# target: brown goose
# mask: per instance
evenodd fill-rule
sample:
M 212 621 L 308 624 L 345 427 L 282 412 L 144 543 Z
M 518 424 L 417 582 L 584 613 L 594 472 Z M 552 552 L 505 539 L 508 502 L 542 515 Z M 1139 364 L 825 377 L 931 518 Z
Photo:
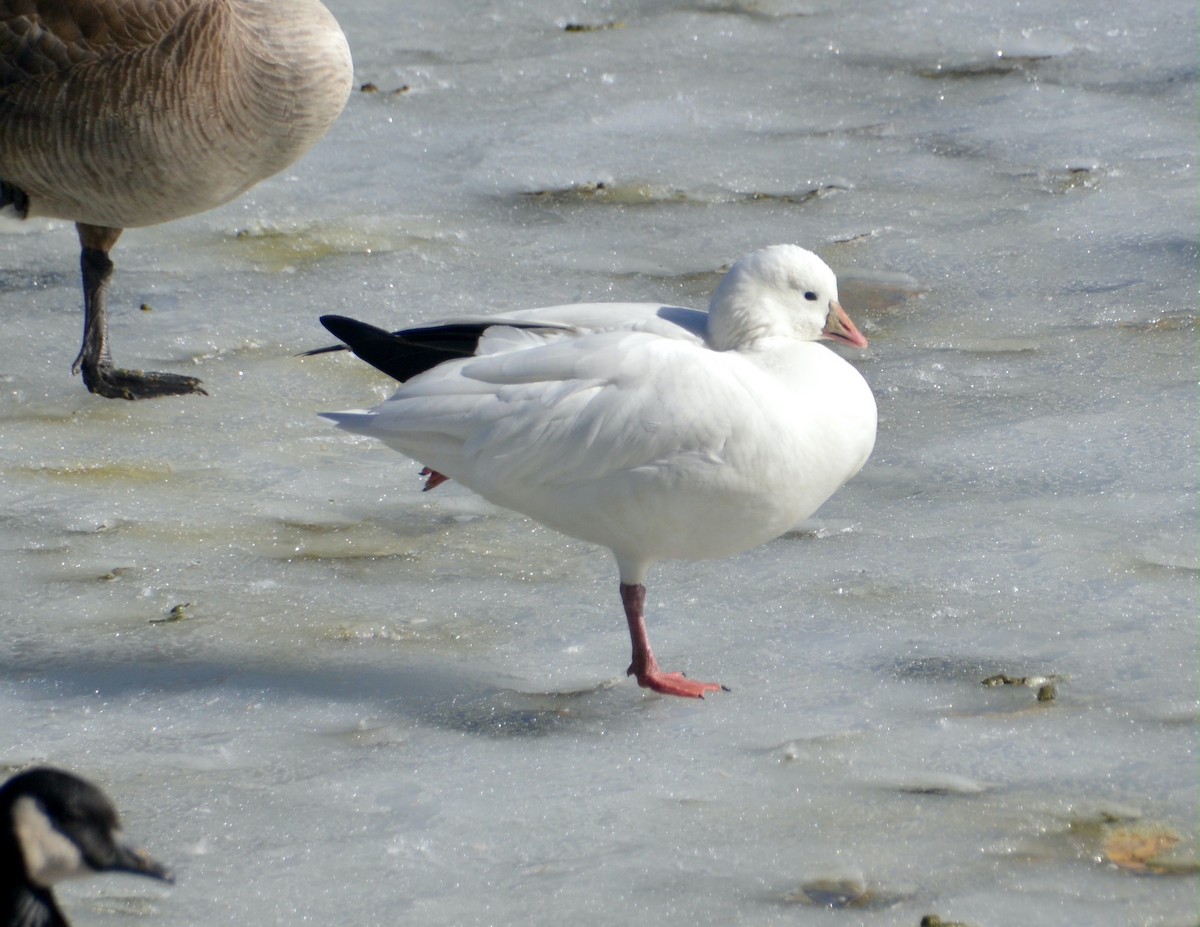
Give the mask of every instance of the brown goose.
M 115 368 L 107 344 L 105 290 L 114 268 L 108 254 L 124 228 L 151 225 L 215 208 L 293 163 L 324 135 L 345 105 L 353 75 L 347 40 L 330 12 L 317 0 L 0 0 L 0 205 L 22 215 L 73 219 L 80 239 L 85 314 L 83 344 L 74 365 L 90 391 L 107 397 L 133 399 L 204 391 L 193 377 Z

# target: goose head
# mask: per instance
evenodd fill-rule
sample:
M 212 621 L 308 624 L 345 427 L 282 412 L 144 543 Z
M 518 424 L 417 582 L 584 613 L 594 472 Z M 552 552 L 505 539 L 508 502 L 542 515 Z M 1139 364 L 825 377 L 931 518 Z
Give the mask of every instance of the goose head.
M 0 876 L 7 886 L 20 885 L 39 895 L 63 879 L 116 870 L 173 882 L 171 871 L 126 840 L 121 830 L 116 809 L 101 790 L 89 782 L 64 771 L 45 767 L 32 769 L 11 778 L 0 790 L 0 851 L 6 869 Z
M 860 348 L 867 347 L 867 341 L 838 303 L 837 277 L 824 261 L 812 252 L 794 245 L 774 245 L 751 253 L 737 261 L 718 284 L 710 303 L 708 328 L 710 345 L 717 350 L 729 350 L 747 347 L 763 339 L 782 338 L 806 341 L 829 339 Z

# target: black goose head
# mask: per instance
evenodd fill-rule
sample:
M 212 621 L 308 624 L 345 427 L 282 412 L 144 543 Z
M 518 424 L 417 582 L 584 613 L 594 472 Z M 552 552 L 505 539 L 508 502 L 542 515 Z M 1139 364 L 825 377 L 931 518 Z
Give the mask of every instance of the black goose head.
M 63 879 L 97 873 L 121 871 L 173 882 L 172 872 L 147 854 L 129 844 L 121 833 L 117 811 L 102 790 L 73 774 L 50 768 L 36 768 L 16 775 L 0 788 L 0 927 L 49 927 L 67 924 L 52 896 L 52 886 Z

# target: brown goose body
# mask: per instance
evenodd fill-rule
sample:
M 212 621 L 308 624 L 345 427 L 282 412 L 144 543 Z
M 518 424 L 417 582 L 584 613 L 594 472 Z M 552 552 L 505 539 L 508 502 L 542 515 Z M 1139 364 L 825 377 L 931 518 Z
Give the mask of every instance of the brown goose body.
M 346 103 L 353 75 L 347 40 L 331 14 L 318 0 L 0 0 L 0 206 L 12 206 L 20 215 L 63 218 L 76 222 L 81 242 L 85 300 L 85 340 L 76 364 L 92 392 L 128 398 L 201 391 L 195 378 L 115 369 L 108 354 L 103 294 L 113 267 L 107 255 L 123 228 L 152 225 L 217 207 L 294 162 L 324 135 Z

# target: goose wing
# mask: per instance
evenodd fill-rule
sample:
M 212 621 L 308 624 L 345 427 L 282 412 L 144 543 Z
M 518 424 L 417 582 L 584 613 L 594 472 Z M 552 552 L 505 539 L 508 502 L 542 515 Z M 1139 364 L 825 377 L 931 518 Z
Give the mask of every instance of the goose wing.
M 131 52 L 156 44 L 167 35 L 187 9 L 196 5 L 182 0 L 33 0 L 0 0 L 0 100 L 4 99 L 3 88 L 49 77 L 105 56 Z
M 370 411 L 327 414 L 343 428 L 376 437 L 417 460 L 505 505 L 514 495 L 544 487 L 595 483 L 615 474 L 639 468 L 666 468 L 686 460 L 719 462 L 729 433 L 753 416 L 753 388 L 738 358 L 713 352 L 689 338 L 674 338 L 647 331 L 611 331 L 558 337 L 532 347 L 516 348 L 441 363 L 413 377 L 390 399 Z

